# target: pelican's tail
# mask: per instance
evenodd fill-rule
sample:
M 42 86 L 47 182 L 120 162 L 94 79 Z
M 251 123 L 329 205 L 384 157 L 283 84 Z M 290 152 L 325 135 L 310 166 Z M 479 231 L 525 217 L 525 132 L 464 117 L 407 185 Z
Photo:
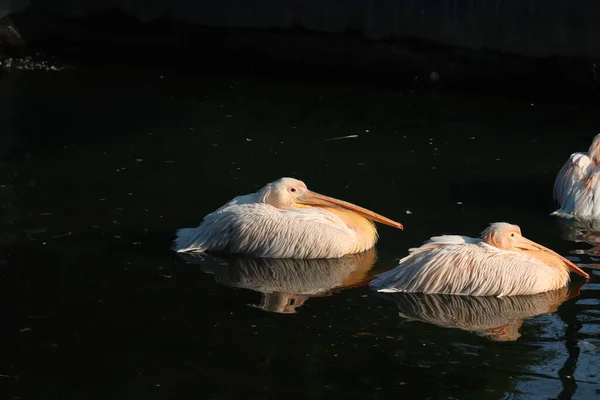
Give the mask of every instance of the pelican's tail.
M 403 275 L 401 274 L 402 267 L 398 267 L 384 272 L 375 277 L 369 284 L 370 287 L 375 288 L 379 292 L 385 292 L 389 293 L 398 292 L 406 292 L 402 289 L 395 286 L 399 283 L 399 276 Z
M 198 228 L 184 228 L 180 229 L 176 232 L 176 240 L 175 238 L 173 249 L 178 252 L 204 252 L 205 249 L 196 243 L 198 238 Z

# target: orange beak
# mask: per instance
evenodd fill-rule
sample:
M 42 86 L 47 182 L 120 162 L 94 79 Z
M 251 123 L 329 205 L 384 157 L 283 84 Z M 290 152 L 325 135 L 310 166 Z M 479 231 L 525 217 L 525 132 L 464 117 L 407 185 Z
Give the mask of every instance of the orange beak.
M 538 253 L 535 257 L 548 264 L 555 265 L 551 260 L 557 260 L 569 270 L 584 277 L 588 280 L 590 279 L 590 275 L 585 272 L 572 262 L 553 251 L 541 245 L 521 236 L 520 241 L 516 247 L 529 252 Z
M 342 208 L 353 212 L 373 221 L 388 225 L 403 230 L 404 228 L 402 224 L 394 221 L 374 212 L 348 202 L 323 195 L 307 190 L 304 195 L 296 199 L 297 203 L 313 206 L 322 206 Z

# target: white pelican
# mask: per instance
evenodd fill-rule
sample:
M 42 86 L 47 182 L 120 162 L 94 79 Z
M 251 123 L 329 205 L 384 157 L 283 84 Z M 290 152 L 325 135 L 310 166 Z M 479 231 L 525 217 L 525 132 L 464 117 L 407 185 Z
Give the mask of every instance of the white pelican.
M 590 147 L 587 153 L 581 152 L 577 152 L 573 153 L 562 167 L 558 173 L 554 183 L 554 198 L 559 204 L 559 209 L 553 212 L 554 215 L 571 216 L 586 218 L 600 218 L 600 167 L 600 134 L 597 134 L 594 138 Z
M 310 191 L 302 181 L 290 178 L 282 178 L 266 185 L 256 193 L 237 197 L 213 212 L 205 216 L 201 224 L 196 228 L 187 228 L 178 230 L 174 248 L 179 252 L 203 252 L 210 251 L 242 254 L 270 258 L 336 258 L 348 254 L 358 253 L 373 247 L 377 240 L 377 231 L 373 221 L 403 229 L 403 225 L 359 206 Z
M 565 286 L 569 281 L 569 270 L 589 279 L 589 275 L 570 261 L 549 249 L 523 237 L 518 226 L 502 222 L 492 224 L 482 232 L 481 239 L 454 235 L 445 235 L 431 238 L 418 248 L 409 250 L 410 254 L 401 260 L 397 267 L 378 276 L 371 284 L 382 292 L 406 292 L 439 293 L 478 296 L 490 296 L 529 295 L 558 289 Z

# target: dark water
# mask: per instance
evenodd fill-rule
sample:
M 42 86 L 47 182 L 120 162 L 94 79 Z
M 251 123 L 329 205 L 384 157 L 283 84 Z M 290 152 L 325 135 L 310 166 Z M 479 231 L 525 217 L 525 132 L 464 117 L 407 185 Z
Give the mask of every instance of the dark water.
M 519 223 L 525 235 L 565 255 L 591 245 L 570 240 L 553 216 L 552 184 L 556 171 L 572 151 L 585 150 L 600 127 L 598 108 L 568 99 L 563 103 L 426 93 L 362 86 L 346 86 L 151 72 L 114 70 L 2 75 L 0 82 L 0 266 L 4 293 L 0 363 L 2 399 L 158 399 L 175 398 L 234 399 L 408 398 L 429 399 L 593 399 L 600 394 L 600 293 L 598 272 L 588 268 L 594 279 L 569 300 L 567 291 L 527 300 L 459 302 L 446 298 L 401 297 L 377 294 L 364 285 L 375 273 L 392 267 L 412 248 L 431 236 L 446 233 L 476 235 L 492 221 Z M 301 178 L 313 190 L 360 204 L 404 223 L 405 232 L 382 226 L 376 253 L 332 262 L 285 262 L 244 259 L 185 260 L 169 250 L 175 229 L 197 225 L 203 216 L 236 195 L 248 193 L 283 175 Z M 569 256 L 588 264 L 597 260 L 585 254 Z M 350 135 L 359 137 L 325 140 Z

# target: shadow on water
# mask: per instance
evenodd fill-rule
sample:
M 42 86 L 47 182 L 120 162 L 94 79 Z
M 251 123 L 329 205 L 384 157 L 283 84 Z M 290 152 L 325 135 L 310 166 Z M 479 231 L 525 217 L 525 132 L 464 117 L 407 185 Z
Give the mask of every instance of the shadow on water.
M 231 256 L 226 258 L 213 256 L 205 254 L 201 255 L 180 253 L 177 254 L 188 262 L 199 265 L 202 271 L 214 275 L 217 283 L 231 287 L 248 289 L 263 294 L 261 303 L 253 306 L 267 311 L 285 314 L 292 314 L 310 298 L 329 296 L 344 289 L 366 285 L 374 276 L 372 269 L 378 257 L 374 248 L 365 252 L 334 259 L 278 259 L 237 257 Z

